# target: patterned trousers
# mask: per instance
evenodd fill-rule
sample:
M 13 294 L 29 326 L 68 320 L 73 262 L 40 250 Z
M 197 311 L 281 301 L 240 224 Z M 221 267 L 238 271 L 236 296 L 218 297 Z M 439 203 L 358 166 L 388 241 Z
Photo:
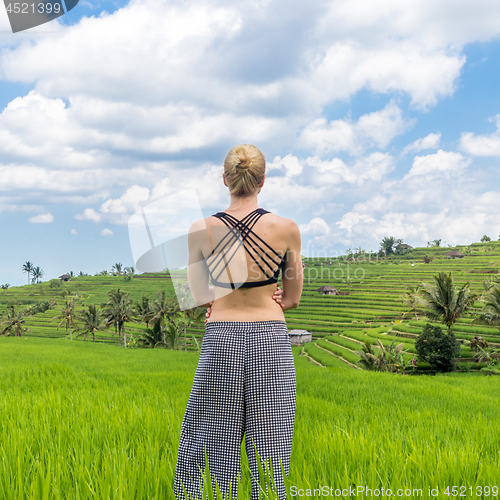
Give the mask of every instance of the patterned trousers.
M 296 396 L 296 380 L 293 356 L 285 321 L 207 321 L 198 365 L 182 424 L 174 484 L 176 500 L 186 500 L 181 483 L 191 498 L 201 499 L 200 478 L 205 469 L 205 448 L 211 474 L 215 496 L 215 478 L 224 497 L 229 499 L 229 489 L 231 484 L 231 499 L 237 498 L 237 479 L 240 474 L 240 454 L 243 437 L 251 474 L 252 488 L 251 500 L 259 500 L 259 476 L 256 449 L 264 469 L 272 463 L 273 477 L 280 500 L 286 500 L 286 492 L 279 457 L 288 478 L 294 425 Z

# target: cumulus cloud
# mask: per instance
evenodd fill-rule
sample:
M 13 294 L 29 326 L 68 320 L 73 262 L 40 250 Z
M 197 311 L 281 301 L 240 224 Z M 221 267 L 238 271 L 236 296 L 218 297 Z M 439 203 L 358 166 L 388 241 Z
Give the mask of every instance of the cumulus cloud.
M 293 154 L 289 154 L 282 159 L 280 156 L 275 157 L 272 163 L 266 165 L 266 170 L 279 170 L 284 171 L 286 176 L 295 176 L 303 172 L 303 167 L 297 157 L 292 155 Z
M 457 215 L 466 197 L 457 177 L 471 165 L 468 156 L 500 155 L 500 131 L 489 135 L 462 134 L 462 154 L 440 149 L 434 154 L 417 156 L 404 179 L 388 179 L 396 167 L 394 157 L 386 151 L 394 139 L 414 125 L 408 111 L 397 104 L 410 99 L 412 109 L 427 111 L 442 98 L 453 94 L 466 59 L 462 50 L 466 43 L 489 40 L 500 35 L 500 3 L 495 0 L 463 2 L 420 0 L 396 1 L 347 0 L 299 2 L 291 10 L 286 0 L 232 2 L 221 0 L 214 4 L 193 0 L 187 3 L 134 0 L 112 14 L 83 18 L 71 27 L 52 21 L 56 33 L 49 37 L 16 38 L 0 52 L 0 78 L 33 85 L 35 90 L 10 102 L 0 115 L 0 191 L 10 195 L 0 202 L 0 210 L 44 212 L 43 205 L 34 205 L 33 193 L 41 193 L 51 202 L 86 203 L 88 207 L 74 216 L 77 220 L 123 224 L 137 208 L 185 187 L 197 188 L 202 207 L 219 206 L 230 201 L 220 176 L 223 170 L 216 156 L 238 142 L 253 142 L 272 152 L 268 178 L 259 201 L 275 213 L 299 207 L 321 215 L 303 225 L 304 231 L 314 237 L 342 241 L 379 231 L 399 230 L 408 235 L 429 234 L 438 222 L 455 227 L 454 221 L 481 221 L 485 201 L 477 194 L 468 199 L 474 208 L 469 214 Z M 332 104 L 348 100 L 362 90 L 394 98 L 386 107 L 354 119 L 331 116 Z M 440 148 L 441 134 L 433 133 L 406 146 L 404 154 Z M 350 205 L 338 224 L 328 224 L 325 214 L 344 207 Z M 443 199 L 458 212 L 448 212 Z
M 310 223 L 298 225 L 302 235 L 319 234 L 330 234 L 330 228 L 328 224 L 323 218 L 315 217 L 308 222 Z
M 416 157 L 410 173 L 400 179 L 384 179 L 378 184 L 377 191 L 365 200 L 354 204 L 335 224 L 337 229 L 315 241 L 327 246 L 341 243 L 348 245 L 356 244 L 376 248 L 383 237 L 392 235 L 403 240 L 413 246 L 425 246 L 428 240 L 440 238 L 450 244 L 478 241 L 483 234 L 500 234 L 500 209 L 496 200 L 500 198 L 500 192 L 494 190 L 482 193 L 480 180 L 464 175 L 471 161 L 459 154 L 440 150 L 435 154 Z
M 330 160 L 322 160 L 317 157 L 309 157 L 305 161 L 309 166 L 314 168 L 318 172 L 314 177 L 314 183 L 317 185 L 325 184 L 334 185 L 344 182 L 360 185 L 367 181 L 380 181 L 384 176 L 395 168 L 393 157 L 386 153 L 376 152 L 364 157 L 360 157 L 351 165 L 345 164 L 341 159 L 337 158 Z
M 75 235 L 79 234 L 77 233 L 79 232 L 75 229 L 71 229 L 70 234 Z
M 408 174 L 406 174 L 405 179 L 417 176 L 424 176 L 428 181 L 437 176 L 444 176 L 448 178 L 452 176 L 459 176 L 471 163 L 471 158 L 465 158 L 462 154 L 458 153 L 444 151 L 440 149 L 437 153 L 424 156 L 418 156 L 414 158 L 412 167 Z
M 114 234 L 110 229 L 106 228 L 104 229 L 100 232 L 100 235 L 105 236 L 109 236 Z
M 85 208 L 82 214 L 77 214 L 73 217 L 79 220 L 89 220 L 95 222 L 99 222 L 101 219 L 101 214 L 98 214 L 94 209 L 90 208 Z
M 326 3 L 317 0 L 288 12 L 284 2 L 218 2 L 215 6 L 196 0 L 185 5 L 147 1 L 131 2 L 110 15 L 81 19 L 77 24 L 64 27 L 57 24 L 56 34 L 6 49 L 0 55 L 0 75 L 5 79 L 36 84 L 36 90 L 11 102 L 0 118 L 0 151 L 4 158 L 43 159 L 47 164 L 79 168 L 109 165 L 124 159 L 123 152 L 138 154 L 175 154 L 239 142 L 243 136 L 269 145 L 289 144 L 306 123 L 301 140 L 318 151 L 348 151 L 353 154 L 370 145 L 385 149 L 393 137 L 412 125 L 393 101 L 383 110 L 363 116 L 358 122 L 320 119 L 325 106 L 336 100 L 347 99 L 363 88 L 387 94 L 404 92 L 410 95 L 415 106 L 425 109 L 435 104 L 440 97 L 451 95 L 465 60 L 459 49 L 466 43 L 500 34 L 500 23 L 494 20 L 498 5 L 480 0 L 474 8 L 454 7 L 453 20 L 443 17 L 436 26 L 436 7 L 431 1 L 405 3 L 404 7 L 388 0 L 378 3 L 376 13 L 368 0 L 356 0 L 348 9 L 342 0 Z M 307 30 L 294 30 L 298 18 Z M 258 39 L 249 34 L 257 29 Z
M 441 137 L 441 133 L 431 133 L 423 138 L 418 139 L 405 147 L 401 155 L 405 155 L 411 151 L 419 152 L 426 149 L 438 149 Z
M 324 118 L 317 119 L 306 126 L 299 139 L 299 146 L 308 149 L 312 149 L 319 154 L 328 154 L 334 152 L 345 151 L 352 155 L 363 153 L 368 147 L 386 148 L 394 137 L 404 132 L 415 123 L 415 119 L 404 119 L 401 108 L 392 100 L 385 108 L 379 111 L 363 115 L 354 123 L 350 120 L 333 120 L 329 122 Z
M 40 214 L 29 218 L 28 221 L 31 223 L 51 223 L 55 220 L 54 219 L 53 215 L 49 213 L 44 213 L 46 214 Z
M 410 207 L 404 207 L 400 211 L 396 206 L 377 217 L 367 214 L 352 212 L 347 212 L 337 224 L 339 230 L 333 237 L 346 244 L 361 243 L 378 249 L 379 242 L 386 236 L 394 236 L 413 246 L 425 246 L 427 241 L 438 238 L 452 245 L 474 241 L 478 241 L 484 233 L 497 234 L 500 230 L 499 218 L 500 212 L 494 208 L 494 213 L 487 213 L 470 209 L 466 209 L 454 204 L 453 209 L 443 208 L 431 214 L 426 211 L 417 209 L 413 211 Z M 478 201 L 481 196 L 473 197 Z M 500 193 L 494 193 L 498 197 Z
M 461 133 L 460 146 L 462 150 L 474 156 L 500 156 L 500 114 L 498 114 L 494 117 L 489 119 L 490 122 L 495 122 L 497 127 L 497 131 L 491 134 L 476 135 L 470 132 Z

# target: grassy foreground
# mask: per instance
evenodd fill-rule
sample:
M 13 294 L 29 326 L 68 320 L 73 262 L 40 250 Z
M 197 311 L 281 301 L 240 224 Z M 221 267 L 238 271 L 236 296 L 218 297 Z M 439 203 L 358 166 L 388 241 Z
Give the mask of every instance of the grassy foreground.
M 0 338 L 0 499 L 173 499 L 173 479 L 181 424 L 198 360 L 198 353 L 163 350 L 126 350 L 107 345 L 33 338 Z M 310 363 L 294 348 L 297 377 L 297 409 L 289 488 L 304 493 L 290 498 L 323 498 L 327 489 L 362 487 L 392 489 L 394 498 L 451 498 L 451 486 L 467 487 L 467 498 L 496 498 L 491 494 L 476 495 L 476 486 L 500 486 L 499 378 L 460 374 L 413 377 L 340 368 L 321 368 Z M 237 499 L 249 500 L 251 488 L 246 458 L 243 453 L 243 478 Z M 422 489 L 422 494 L 396 496 L 397 488 Z M 428 496 L 428 487 L 440 489 L 437 496 Z M 356 498 L 371 498 L 360 490 Z

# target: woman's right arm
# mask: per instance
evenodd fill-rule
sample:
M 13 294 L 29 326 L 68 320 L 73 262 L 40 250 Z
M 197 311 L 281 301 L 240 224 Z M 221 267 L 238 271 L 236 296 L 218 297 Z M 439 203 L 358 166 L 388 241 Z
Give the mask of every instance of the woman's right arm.
M 214 300 L 214 288 L 209 286 L 209 281 L 208 266 L 201 250 L 203 242 L 207 237 L 207 228 L 204 220 L 200 220 L 193 223 L 190 228 L 188 234 L 188 246 L 189 252 L 187 274 L 189 286 L 195 305 L 199 307 L 209 307 Z
M 282 270 L 282 286 L 283 290 L 282 303 L 282 310 L 285 311 L 299 306 L 301 296 L 303 287 L 303 268 L 300 251 L 301 251 L 301 240 L 300 231 L 295 221 L 289 219 L 289 228 L 287 228 L 287 234 L 289 235 L 288 246 L 285 256 L 284 266 Z

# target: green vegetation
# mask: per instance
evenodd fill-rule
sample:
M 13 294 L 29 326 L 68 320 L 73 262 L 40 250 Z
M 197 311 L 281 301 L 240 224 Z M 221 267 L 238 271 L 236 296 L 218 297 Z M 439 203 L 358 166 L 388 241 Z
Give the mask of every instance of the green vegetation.
M 470 292 L 468 282 L 456 291 L 451 271 L 447 276 L 444 272 L 440 272 L 437 276 L 433 277 L 435 284 L 424 284 L 421 294 L 427 308 L 426 316 L 432 319 L 441 319 L 448 327 L 449 334 L 453 325 L 467 310 L 471 308 L 478 297 Z
M 452 331 L 445 335 L 439 326 L 434 326 L 427 324 L 415 343 L 415 347 L 418 354 L 418 360 L 428 362 L 432 368 L 438 371 L 447 372 L 451 371 L 456 368 L 457 363 L 456 361 L 460 354 L 460 345 L 457 341 Z
M 348 488 L 354 484 L 374 488 L 422 488 L 425 496 L 429 485 L 496 486 L 500 461 L 499 442 L 490 436 L 498 423 L 500 323 L 500 241 L 457 247 L 466 257 L 449 260 L 440 245 L 391 252 L 383 258 L 359 248 L 340 258 L 304 259 L 304 290 L 299 309 L 285 312 L 288 328 L 305 328 L 312 332 L 314 341 L 293 349 L 297 374 L 297 400 L 296 421 L 288 488 Z M 54 280 L 17 287 L 1 286 L 0 389 L 0 498 L 59 499 L 173 499 L 173 481 L 181 424 L 199 357 L 205 309 L 180 311 L 169 272 L 136 275 L 133 269 L 114 264 L 112 272 L 102 271 L 93 276 L 69 272 L 70 281 Z M 436 373 L 436 365 L 422 359 L 412 369 L 412 359 L 418 355 L 418 343 L 441 322 L 452 328 L 452 337 L 441 331 L 441 342 L 455 338 L 460 348 L 449 359 L 459 356 L 457 372 Z M 242 443 L 242 479 L 237 499 L 248 500 L 251 491 L 250 474 Z M 429 325 L 429 304 L 423 291 L 443 297 Z M 317 288 L 328 284 L 345 293 L 339 296 L 318 294 Z M 124 345 L 149 349 L 123 349 Z M 408 376 L 430 373 L 436 376 Z
M 0 434 L 0 498 L 83 500 L 100 498 L 128 500 L 173 499 L 173 479 L 182 420 L 199 357 L 198 353 L 158 349 L 152 350 L 122 349 L 97 343 L 56 339 L 0 337 Z M 392 374 L 351 369 L 345 363 L 339 368 L 320 368 L 311 363 L 293 347 L 297 376 L 297 410 L 288 487 L 313 488 L 326 484 L 334 488 L 347 488 L 353 484 L 376 488 L 428 488 L 429 484 L 471 486 L 497 484 L 500 457 L 498 440 L 491 439 L 491 431 L 500 425 L 497 402 L 500 396 L 500 378 L 454 373 L 432 377 L 397 377 Z M 242 478 L 238 500 L 248 500 L 251 491 L 250 476 L 243 442 L 242 449 Z
M 313 333 L 313 342 L 323 339 L 330 341 L 329 347 L 321 346 L 322 354 L 345 359 L 342 347 L 350 349 L 346 355 L 354 365 L 360 358 L 355 353 L 366 340 L 377 348 L 377 338 L 386 347 L 394 340 L 405 345 L 406 361 L 416 354 L 415 342 L 430 317 L 430 309 L 424 298 L 424 288 L 437 290 L 435 279 L 442 276 L 443 292 L 451 282 L 458 308 L 441 302 L 446 312 L 432 321 L 450 320 L 455 336 L 461 343 L 460 363 L 469 363 L 473 353 L 465 342 L 481 335 L 495 351 L 500 347 L 500 311 L 495 312 L 495 303 L 500 304 L 500 297 L 494 298 L 500 278 L 500 242 L 477 243 L 453 248 L 463 253 L 466 257 L 449 259 L 444 255 L 449 249 L 434 245 L 427 248 L 402 248 L 397 239 L 393 238 L 392 252 L 384 258 L 360 248 L 346 250 L 346 256 L 304 259 L 304 288 L 299 309 L 285 312 L 288 328 L 305 328 Z M 204 308 L 180 311 L 171 278 L 185 279 L 185 272 L 135 274 L 135 270 L 116 262 L 111 271 L 102 271 L 92 276 L 68 272 L 69 281 L 54 280 L 0 290 L 0 313 L 6 321 L 11 305 L 22 314 L 27 331 L 23 335 L 51 338 L 66 338 L 81 342 L 86 338 L 75 327 L 84 325 L 76 317 L 91 304 L 108 311 L 107 328 L 95 331 L 95 342 L 134 347 L 161 347 L 174 346 L 179 349 L 197 351 L 203 335 Z M 344 295 L 320 295 L 316 290 L 324 285 L 331 285 Z M 63 314 L 68 314 L 67 299 L 73 299 L 72 308 L 76 323 L 69 326 Z M 120 304 L 121 297 L 113 298 L 113 293 L 122 295 L 128 304 Z M 167 335 L 168 323 L 178 326 Z M 154 332 L 154 323 L 159 320 L 162 326 Z M 92 341 L 94 335 L 87 335 L 87 341 Z M 340 361 L 346 369 L 350 369 L 348 364 Z M 423 263 L 426 255 L 430 263 Z M 464 291 L 459 298 L 461 287 Z

